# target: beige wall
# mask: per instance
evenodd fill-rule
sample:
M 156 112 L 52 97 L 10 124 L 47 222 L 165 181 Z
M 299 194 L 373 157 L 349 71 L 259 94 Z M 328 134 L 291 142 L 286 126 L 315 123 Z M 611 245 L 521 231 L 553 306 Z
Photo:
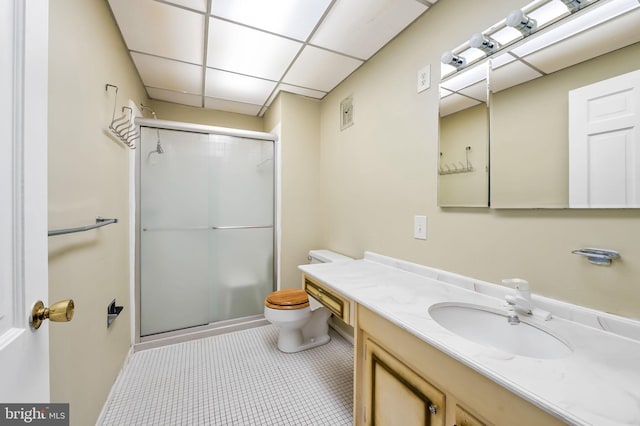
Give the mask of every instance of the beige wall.
M 438 139 L 438 90 L 439 58 L 442 52 L 460 44 L 474 32 L 483 30 L 504 17 L 514 8 L 524 5 L 526 1 L 497 0 L 478 2 L 449 0 L 440 2 L 323 100 L 321 111 L 321 170 L 324 213 L 324 246 L 358 258 L 367 250 L 457 272 L 493 282 L 516 276 L 528 279 L 535 293 L 628 316 L 640 317 L 640 288 L 637 283 L 640 270 L 640 222 L 637 210 L 591 211 L 554 210 L 496 210 L 475 208 L 440 209 L 436 204 Z M 598 267 L 571 253 L 572 249 L 593 246 L 619 250 L 623 259 L 610 267 Z M 350 94 L 355 97 L 355 125 L 341 132 L 338 125 L 339 101 Z M 427 63 L 432 65 L 432 88 L 420 94 L 416 94 L 416 72 Z M 414 240 L 412 236 L 413 215 L 426 215 L 428 219 L 428 241 Z
M 107 128 L 112 116 L 114 91 L 105 92 L 105 83 L 119 85 L 118 107 L 125 106 L 129 98 L 138 103 L 145 101 L 144 92 L 108 9 L 106 0 L 57 0 L 50 3 L 49 64 L 49 213 L 49 228 L 54 229 L 91 224 L 98 215 L 118 218 L 119 223 L 88 232 L 49 238 L 49 302 L 70 298 L 76 302 L 75 318 L 68 324 L 50 324 L 51 397 L 53 402 L 70 402 L 71 425 L 94 425 L 114 381 L 122 366 L 130 346 L 129 253 L 129 149 L 109 135 Z M 108 304 L 114 299 L 126 309 L 110 328 L 106 327 Z
M 156 114 L 158 119 L 191 123 L 256 131 L 263 131 L 263 119 L 259 117 L 222 111 L 210 110 L 161 101 L 153 100 L 149 100 L 148 105 L 153 109 Z
M 265 130 L 270 131 L 280 124 L 281 180 L 281 258 L 280 271 L 282 288 L 300 287 L 300 274 L 296 266 L 307 262 L 307 252 L 312 249 L 322 248 L 321 217 L 323 213 L 323 207 L 318 201 L 321 188 L 319 177 L 320 165 L 318 161 L 320 154 L 320 102 L 309 98 L 281 92 L 265 117 Z

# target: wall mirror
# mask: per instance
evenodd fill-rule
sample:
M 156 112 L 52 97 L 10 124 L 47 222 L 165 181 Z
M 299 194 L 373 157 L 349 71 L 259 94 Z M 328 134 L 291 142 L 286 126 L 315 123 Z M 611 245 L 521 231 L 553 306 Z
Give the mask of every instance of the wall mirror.
M 606 139 L 607 144 L 599 143 L 603 138 L 594 137 L 589 161 L 597 160 L 598 168 L 575 173 L 575 155 L 570 155 L 569 92 L 640 69 L 640 2 L 636 0 L 536 0 L 486 30 L 471 37 L 470 41 L 443 55 L 442 78 L 440 89 L 440 155 L 438 189 L 438 206 L 489 206 L 496 208 L 609 208 L 640 207 L 640 125 L 630 125 L 625 134 Z M 630 96 L 594 106 L 604 119 L 627 106 L 640 105 L 638 87 L 631 88 Z M 598 193 L 619 193 L 617 200 L 589 201 L 589 195 L 580 199 L 575 196 L 575 188 L 594 187 Z M 469 153 L 474 173 L 486 166 L 482 187 L 478 174 L 459 172 L 467 157 Z M 488 127 L 486 131 L 475 123 L 474 107 L 488 113 Z M 477 141 L 486 137 L 485 150 L 463 141 Z M 486 161 L 472 157 L 483 152 L 490 153 Z
M 487 87 L 488 61 L 484 60 L 440 82 L 439 131 L 438 204 L 442 207 L 487 207 L 489 202 L 488 167 L 489 143 L 489 115 L 487 102 L 488 94 Z
M 585 138 L 591 157 L 587 162 L 598 166 L 575 173 L 576 155 L 569 145 L 576 142 L 575 131 L 570 140 L 570 111 L 575 111 L 576 104 L 569 105 L 569 92 L 640 69 L 640 3 L 636 0 L 599 0 L 492 55 L 489 76 L 490 87 L 491 181 L 491 207 L 498 208 L 610 208 L 640 207 L 639 183 L 640 169 L 640 125 L 628 124 L 626 134 L 618 133 L 613 137 L 603 138 L 600 129 Z M 609 121 L 628 107 L 640 107 L 640 87 L 630 88 L 629 97 L 607 101 L 600 97 L 598 103 L 584 107 L 585 115 L 598 115 L 602 122 Z M 566 7 L 563 1 L 548 1 L 529 16 L 542 20 L 548 8 Z M 580 200 L 576 199 L 576 188 L 590 187 L 589 194 Z M 598 198 L 598 192 L 608 196 Z

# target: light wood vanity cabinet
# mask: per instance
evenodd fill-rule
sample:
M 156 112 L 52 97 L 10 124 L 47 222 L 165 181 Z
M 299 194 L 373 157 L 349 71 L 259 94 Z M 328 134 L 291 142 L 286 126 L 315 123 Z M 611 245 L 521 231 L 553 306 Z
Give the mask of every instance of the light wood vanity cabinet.
M 376 425 L 429 426 L 445 426 L 445 395 L 418 374 L 413 371 L 372 339 L 367 334 L 364 338 L 365 345 L 364 364 L 365 411 L 364 424 Z
M 304 274 L 303 273 L 302 279 L 304 288 L 306 292 L 317 300 L 330 310 L 335 316 L 343 321 L 347 324 L 353 326 L 353 313 L 352 315 L 353 306 L 352 302 L 338 293 L 328 288 L 322 283 Z
M 372 425 L 473 426 L 490 426 L 513 425 L 523 426 L 560 425 L 564 423 L 492 381 L 367 309 L 357 304 L 356 309 L 355 385 L 355 400 L 354 417 L 356 425 Z

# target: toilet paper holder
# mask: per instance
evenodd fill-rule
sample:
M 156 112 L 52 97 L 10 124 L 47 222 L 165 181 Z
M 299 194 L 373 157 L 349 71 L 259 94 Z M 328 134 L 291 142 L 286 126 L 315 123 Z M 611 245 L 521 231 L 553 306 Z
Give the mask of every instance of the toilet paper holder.
M 114 298 L 113 301 L 108 305 L 107 310 L 107 329 L 111 326 L 113 322 L 123 310 L 123 306 L 116 306 L 116 301 Z

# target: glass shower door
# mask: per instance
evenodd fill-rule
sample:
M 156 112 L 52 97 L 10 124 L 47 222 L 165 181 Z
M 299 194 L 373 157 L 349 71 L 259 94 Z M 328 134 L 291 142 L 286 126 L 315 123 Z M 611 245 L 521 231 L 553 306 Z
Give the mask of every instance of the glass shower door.
M 139 257 L 141 332 L 142 336 L 208 324 L 262 313 L 264 297 L 274 288 L 274 141 L 143 127 L 140 148 L 140 240 Z

